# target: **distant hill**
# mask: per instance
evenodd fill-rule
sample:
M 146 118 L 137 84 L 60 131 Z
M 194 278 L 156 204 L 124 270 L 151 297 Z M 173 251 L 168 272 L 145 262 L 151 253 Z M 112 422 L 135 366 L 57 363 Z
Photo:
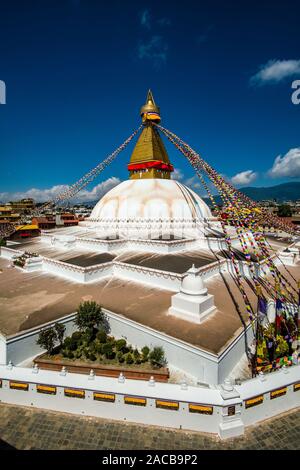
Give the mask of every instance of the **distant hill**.
M 291 182 L 269 187 L 247 187 L 241 188 L 241 191 L 245 193 L 249 197 L 255 200 L 259 201 L 267 199 L 275 199 L 279 202 L 290 200 L 294 201 L 300 198 L 300 182 Z
M 269 187 L 246 187 L 240 188 L 240 191 L 244 193 L 249 197 L 254 200 L 258 201 L 267 200 L 275 200 L 278 202 L 282 202 L 290 200 L 294 201 L 300 198 L 300 182 L 289 182 L 291 183 L 286 183 Z M 221 202 L 218 195 L 215 199 L 217 203 Z M 205 197 L 205 201 L 209 203 L 209 199 Z

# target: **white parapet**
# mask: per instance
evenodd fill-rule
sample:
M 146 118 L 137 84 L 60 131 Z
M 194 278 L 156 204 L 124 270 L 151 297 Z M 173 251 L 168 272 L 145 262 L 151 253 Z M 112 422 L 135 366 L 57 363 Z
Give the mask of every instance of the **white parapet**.
M 296 265 L 299 260 L 299 248 L 291 247 L 289 247 L 284 250 L 280 251 L 278 257 L 279 255 L 280 260 L 286 265 L 291 266 Z
M 38 270 L 42 270 L 43 260 L 44 259 L 40 256 L 33 256 L 35 257 L 27 258 L 23 269 L 27 272 L 37 271 Z
M 200 323 L 210 314 L 216 310 L 214 303 L 214 296 L 208 293 L 207 289 L 205 288 L 201 274 L 201 270 L 197 268 L 193 265 L 184 276 L 181 283 L 180 292 L 172 296 L 172 303 L 169 309 L 169 314 L 194 323 Z

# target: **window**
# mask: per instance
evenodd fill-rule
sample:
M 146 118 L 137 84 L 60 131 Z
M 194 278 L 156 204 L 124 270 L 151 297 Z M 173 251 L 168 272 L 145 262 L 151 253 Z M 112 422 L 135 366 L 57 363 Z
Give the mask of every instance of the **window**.
M 94 392 L 93 396 L 94 400 L 100 401 L 111 402 L 115 402 L 115 396 L 114 394 L 102 393 Z
M 294 392 L 299 391 L 300 389 L 300 382 L 295 384 L 294 384 L 293 388 Z
M 19 390 L 28 391 L 29 385 L 28 383 L 19 382 L 15 382 L 11 381 L 9 382 L 10 388 L 10 389 L 14 389 Z
M 277 389 L 275 390 L 270 392 L 270 399 L 274 399 L 284 395 L 287 393 L 287 387 L 283 387 L 285 388 Z
M 262 403 L 263 403 L 263 395 L 259 396 L 257 396 L 249 399 L 245 401 L 245 408 L 250 408 L 254 406 L 256 406 Z
M 189 412 L 194 413 L 204 414 L 211 415 L 213 414 L 213 407 L 204 405 L 196 404 L 189 404 Z
M 85 398 L 85 392 L 84 390 L 72 389 L 64 389 L 64 395 L 68 397 L 83 398 L 81 399 Z
M 174 410 L 178 410 L 179 408 L 179 403 L 177 402 L 170 401 L 156 400 L 156 407 L 158 408 Z
M 134 397 L 129 396 L 125 396 L 124 399 L 124 403 L 132 405 L 142 406 L 146 406 L 147 402 L 146 398 Z
M 55 386 L 41 385 L 37 385 L 36 388 L 37 392 L 40 393 L 54 395 L 56 394 L 56 388 Z

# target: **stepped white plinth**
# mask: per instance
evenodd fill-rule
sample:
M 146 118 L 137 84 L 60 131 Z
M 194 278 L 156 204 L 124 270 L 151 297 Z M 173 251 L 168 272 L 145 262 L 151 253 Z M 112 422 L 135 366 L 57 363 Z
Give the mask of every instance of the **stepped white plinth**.
M 172 296 L 172 303 L 169 309 L 169 314 L 174 316 L 191 322 L 200 324 L 207 316 L 216 310 L 214 303 L 214 295 L 209 294 L 203 283 L 202 277 L 200 274 L 200 269 L 196 269 L 194 265 L 188 270 L 182 281 L 180 292 Z

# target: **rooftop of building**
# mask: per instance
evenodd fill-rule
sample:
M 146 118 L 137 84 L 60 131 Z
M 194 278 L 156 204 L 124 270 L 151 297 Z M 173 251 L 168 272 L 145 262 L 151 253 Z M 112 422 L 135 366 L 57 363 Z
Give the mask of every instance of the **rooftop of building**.
M 26 273 L 15 267 L 8 260 L 0 259 L 0 301 L 1 305 L 0 316 L 0 332 L 8 336 L 60 318 L 75 311 L 81 301 L 88 300 L 94 300 L 98 302 L 105 308 L 144 325 L 216 354 L 221 352 L 243 328 L 243 321 L 247 321 L 247 315 L 238 288 L 234 279 L 229 273 L 213 276 L 206 283 L 209 293 L 214 295 L 217 311 L 206 319 L 202 324 L 198 325 L 176 318 L 167 315 L 173 292 L 114 277 L 97 282 L 85 284 L 80 284 L 52 275 L 40 272 Z M 256 296 L 246 283 L 246 291 L 254 306 L 256 302 Z M 299 270 L 299 265 L 289 268 L 289 272 L 285 272 L 285 276 L 291 278 L 290 273 L 295 276 Z M 284 269 L 283 265 L 279 267 L 280 271 Z

